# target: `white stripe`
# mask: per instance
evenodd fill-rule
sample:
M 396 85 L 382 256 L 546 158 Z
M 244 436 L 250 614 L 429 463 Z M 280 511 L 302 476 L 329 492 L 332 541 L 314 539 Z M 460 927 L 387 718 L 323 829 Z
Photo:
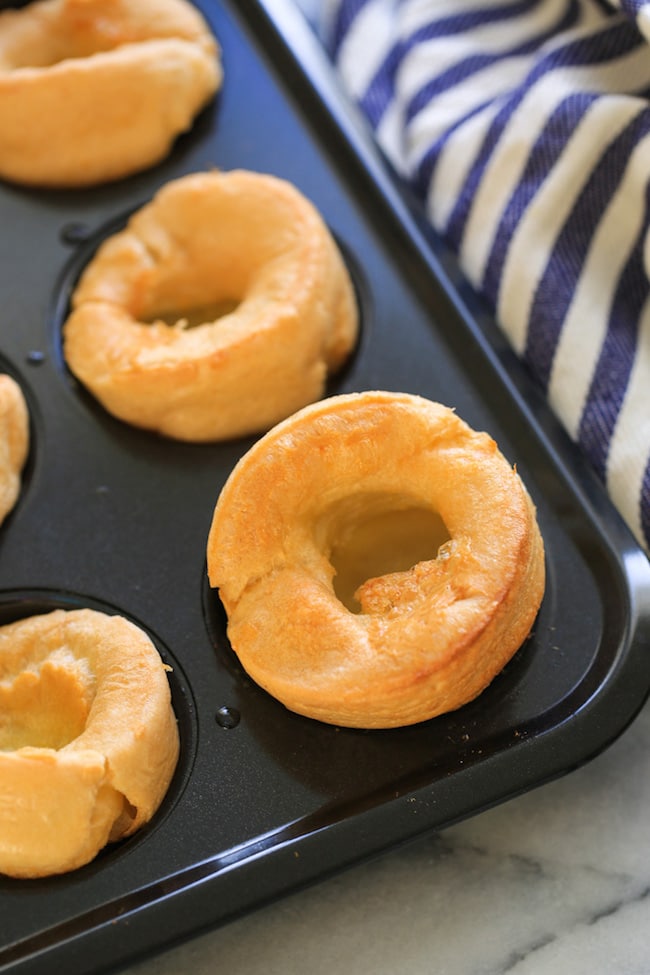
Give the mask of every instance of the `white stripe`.
M 316 26 L 321 15 L 321 5 L 320 0 L 297 0 L 297 4 L 308 21 Z
M 338 59 L 338 68 L 353 98 L 360 99 L 365 93 L 372 79 L 384 60 L 394 41 L 394 0 L 374 0 L 362 9 L 355 20 L 352 29 L 346 34 L 340 49 Z
M 507 95 L 522 84 L 541 52 L 546 52 L 568 40 L 583 36 L 593 28 L 593 14 L 590 7 L 582 19 L 581 27 L 565 33 L 551 39 L 529 54 L 515 57 L 506 57 L 478 72 L 437 96 L 410 121 L 405 149 L 408 154 L 408 167 L 413 169 L 430 144 L 438 138 L 461 117 L 488 99 Z M 555 18 L 556 9 L 550 4 L 543 7 L 544 17 L 535 12 L 535 16 L 522 17 L 498 26 L 492 35 L 493 28 L 480 28 L 459 38 L 445 38 L 418 45 L 403 61 L 398 73 L 396 96 L 406 105 L 423 85 L 466 56 L 493 48 L 490 53 L 495 53 L 530 35 L 533 27 L 537 30 L 551 24 Z M 498 44 L 505 33 L 508 42 Z M 479 37 L 479 42 L 474 44 L 470 39 Z M 519 29 L 523 24 L 525 31 Z
M 549 401 L 564 423 L 570 435 L 577 440 L 579 426 L 594 370 L 605 337 L 612 299 L 622 271 L 641 229 L 644 216 L 647 175 L 650 170 L 650 135 L 636 145 L 620 184 L 597 228 L 562 329 L 555 356 L 548 391 Z
M 400 5 L 400 28 L 401 36 L 407 36 L 431 22 L 452 16 L 468 15 L 506 6 L 503 0 L 411 0 Z M 514 21 L 521 18 L 515 13 L 507 19 L 503 19 L 499 22 L 502 30 L 507 30 Z M 518 4 L 521 0 L 509 0 L 511 6 Z M 565 9 L 569 6 L 568 0 L 562 0 L 562 4 Z M 544 7 L 546 3 L 539 3 L 538 9 Z
M 644 4 L 642 8 L 639 11 L 636 19 L 639 30 L 643 33 L 646 38 L 650 39 L 650 4 Z
M 611 497 L 641 544 L 646 547 L 642 529 L 640 502 L 644 474 L 650 452 L 650 298 L 644 308 L 639 327 L 638 349 L 624 400 L 611 441 L 607 469 L 607 487 Z
M 499 98 L 505 94 L 509 95 L 525 78 L 530 68 L 529 58 L 511 58 L 474 75 L 455 87 L 431 100 L 429 104 L 415 116 L 408 126 L 407 140 L 408 167 L 413 169 L 429 146 L 447 131 L 459 118 L 487 100 Z M 501 107 L 498 103 L 495 108 Z
M 498 100 L 494 100 L 485 109 L 471 117 L 452 134 L 445 143 L 439 157 L 430 182 L 427 203 L 428 214 L 433 224 L 439 232 L 443 232 L 472 165 L 496 113 L 501 106 Z
M 548 31 L 559 18 L 562 9 L 566 7 L 566 0 L 551 0 L 524 16 L 514 17 L 510 20 L 480 25 L 458 34 L 434 38 L 416 44 L 404 58 L 402 93 L 407 101 L 425 83 L 467 58 L 477 55 L 500 55 L 513 47 L 534 39 L 537 34 Z M 400 36 L 407 37 L 408 33 L 403 30 L 400 20 Z M 437 7 L 435 21 L 441 19 Z M 535 55 L 531 53 L 527 57 L 531 61 Z
M 397 172 L 406 177 L 408 176 L 404 150 L 403 115 L 401 105 L 397 100 L 393 99 L 386 110 L 376 130 L 375 135 L 377 141 Z
M 318 30 L 319 34 L 328 45 L 333 35 L 334 26 L 342 1 L 343 0 L 320 0 L 319 4 L 320 8 L 318 15 Z M 304 0 L 309 8 L 311 5 L 311 0 Z
M 607 146 L 644 107 L 644 103 L 637 99 L 624 96 L 610 96 L 597 100 L 584 115 L 567 144 L 560 158 L 541 184 L 511 238 L 501 280 L 497 306 L 497 315 L 515 350 L 521 354 L 524 349 L 531 305 L 538 284 L 553 246 L 580 192 Z M 523 262 L 521 256 L 525 252 L 527 258 Z
M 502 213 L 514 188 L 521 178 L 531 148 L 550 115 L 562 99 L 575 90 L 617 92 L 623 84 L 626 89 L 638 90 L 643 85 L 650 85 L 650 60 L 646 47 L 639 47 L 629 56 L 597 65 L 581 67 L 560 68 L 544 76 L 528 91 L 509 121 L 508 125 L 488 163 L 472 203 L 460 251 L 460 258 L 466 274 L 475 286 L 480 284 Z
M 551 27 L 566 4 L 566 0 L 556 0 L 537 8 L 530 14 L 495 24 L 481 26 L 457 36 L 438 38 L 418 44 L 404 58 L 398 72 L 396 96 L 406 107 L 421 88 L 467 58 L 483 54 L 499 55 Z M 498 97 L 509 92 L 523 82 L 537 56 L 537 51 L 511 58 L 503 55 L 499 61 L 475 72 L 449 89 L 437 95 L 408 123 L 408 139 L 404 149 L 408 155 L 407 167 L 414 167 L 428 147 L 433 142 L 461 117 L 489 99 Z

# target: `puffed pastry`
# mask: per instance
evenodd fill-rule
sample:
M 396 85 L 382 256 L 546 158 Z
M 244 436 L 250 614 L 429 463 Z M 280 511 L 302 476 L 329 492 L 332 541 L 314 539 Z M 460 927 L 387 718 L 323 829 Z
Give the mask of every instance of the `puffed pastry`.
M 2 374 L 0 378 L 0 525 L 15 504 L 21 488 L 21 476 L 27 457 L 29 446 L 29 419 L 26 401 L 18 383 L 8 375 Z
M 167 672 L 158 652 L 145 632 L 126 619 L 89 609 L 55 611 L 22 619 L 0 627 L 0 872 L 13 877 L 32 878 L 70 871 L 90 862 L 106 844 L 131 835 L 153 817 L 167 791 L 179 756 L 179 735 L 172 706 Z
M 207 573 L 226 610 L 229 641 L 248 675 L 291 710 L 331 724 L 365 728 L 388 728 L 416 723 L 455 709 L 477 697 L 505 666 L 529 635 L 541 603 L 545 582 L 544 549 L 533 503 L 520 477 L 487 433 L 475 432 L 451 409 L 418 396 L 380 391 L 335 396 L 299 411 L 256 442 L 236 465 L 217 500 L 207 544 Z
M 340 368 L 356 345 L 358 312 L 351 278 L 330 230 L 313 203 L 290 182 L 272 175 L 243 170 L 198 172 L 166 183 L 150 202 L 133 215 L 125 229 L 108 238 L 86 268 L 72 296 L 72 309 L 63 329 L 65 359 L 71 371 L 111 414 L 130 424 L 177 439 L 198 442 L 223 440 L 262 431 L 323 394 L 328 376 Z
M 0 178 L 22 184 L 46 187 L 82 187 L 108 182 L 151 167 L 167 155 L 177 137 L 191 127 L 197 114 L 207 105 L 223 82 L 219 45 L 199 11 L 186 0 L 37 0 L 19 9 L 0 11 Z

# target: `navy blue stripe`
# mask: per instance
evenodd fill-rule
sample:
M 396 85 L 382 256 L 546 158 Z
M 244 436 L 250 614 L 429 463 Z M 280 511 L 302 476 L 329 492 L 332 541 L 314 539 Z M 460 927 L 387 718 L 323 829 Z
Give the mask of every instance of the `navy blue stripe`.
M 625 13 L 635 18 L 646 4 L 645 5 L 645 0 L 621 0 L 621 10 Z
M 358 102 L 374 129 L 378 127 L 385 111 L 394 97 L 395 81 L 395 74 L 403 55 L 399 42 L 392 46 L 368 86 L 364 95 Z
M 460 248 L 471 205 L 490 159 L 512 115 L 531 87 L 546 74 L 558 67 L 574 67 L 608 61 L 628 53 L 640 45 L 642 41 L 638 32 L 625 21 L 616 21 L 601 31 L 578 39 L 556 48 L 546 54 L 536 63 L 525 81 L 516 91 L 496 116 L 487 134 L 482 148 L 469 173 L 462 191 L 451 215 L 447 229 L 448 238 L 456 250 Z
M 438 37 L 451 36 L 473 30 L 479 27 L 494 23 L 511 20 L 525 15 L 535 8 L 545 4 L 547 0 L 519 0 L 519 2 L 507 4 L 497 7 L 490 7 L 434 19 L 428 23 L 420 26 L 413 34 L 411 38 L 413 45 Z M 434 4 L 431 9 L 436 9 Z
M 646 190 L 645 212 L 642 231 L 619 279 L 610 315 L 608 329 L 598 360 L 580 425 L 578 438 L 599 475 L 605 480 L 608 450 L 616 422 L 624 399 L 638 344 L 638 330 L 641 311 L 648 298 L 650 287 L 644 271 L 643 254 L 645 237 L 648 231 L 648 206 L 650 191 L 649 186 Z
M 494 100 L 491 96 L 483 102 L 474 106 L 471 110 L 456 119 L 438 139 L 431 143 L 426 151 L 421 157 L 418 164 L 411 177 L 416 192 L 422 197 L 426 197 L 431 179 L 440 154 L 448 140 L 454 132 L 473 117 L 479 114 L 493 104 Z
M 330 56 L 336 62 L 342 44 L 354 21 L 360 12 L 371 0 L 344 0 L 338 7 L 337 13 L 331 28 L 331 33 L 329 37 L 324 39 Z
M 525 56 L 533 52 L 552 37 L 574 26 L 579 16 L 580 10 L 579 4 L 573 0 L 566 11 L 555 24 L 511 48 L 490 54 L 475 54 L 466 58 L 430 80 L 412 97 L 406 109 L 406 116 L 409 121 L 431 101 L 434 97 L 464 81 L 472 75 L 492 66 L 505 59 Z M 412 45 L 410 40 L 404 45 L 408 48 Z
M 511 239 L 523 215 L 549 173 L 557 163 L 565 149 L 571 135 L 598 96 L 577 91 L 564 99 L 551 115 L 532 148 L 521 178 L 502 214 L 492 250 L 485 267 L 482 289 L 493 305 L 497 305 L 500 282 Z
M 499 289 L 513 234 L 549 172 L 561 172 L 563 151 L 570 135 L 600 97 L 608 98 L 616 92 L 646 96 L 648 92 L 631 91 L 624 58 L 646 43 L 635 21 L 646 4 L 640 0 L 621 0 L 620 14 L 605 0 L 565 0 L 555 27 L 498 55 L 475 53 L 442 72 L 433 59 L 428 80 L 403 109 L 406 127 L 429 104 L 434 112 L 439 95 L 475 77 L 478 103 L 458 117 L 427 148 L 411 180 L 422 197 L 428 195 L 440 155 L 455 131 L 487 110 L 486 133 L 478 157 L 472 160 L 461 194 L 453 207 L 446 234 L 450 246 L 460 250 L 471 208 L 493 154 L 519 106 L 536 82 L 555 69 L 621 62 L 611 91 L 601 94 L 585 84 L 581 92 L 569 83 L 563 103 L 557 106 L 530 150 L 521 180 L 507 190 L 511 195 L 503 211 L 493 215 L 500 221 L 480 288 L 493 307 L 498 305 Z M 585 176 L 585 182 L 555 242 L 534 294 L 528 323 L 524 359 L 547 391 L 558 342 L 599 223 L 625 175 L 630 155 L 641 138 L 650 134 L 650 107 L 644 108 L 608 146 L 597 146 L 601 158 Z M 607 328 L 580 421 L 578 439 L 599 476 L 605 481 L 610 445 L 639 349 L 639 319 L 650 293 L 650 285 L 644 272 L 643 245 L 649 230 L 650 186 L 646 192 L 643 226 L 619 276 L 607 315 Z M 396 97 L 396 75 L 409 52 L 428 40 L 466 34 L 482 25 L 501 22 L 508 43 L 508 22 L 535 10 L 547 0 L 519 0 L 511 4 L 497 0 L 499 7 L 453 14 L 424 23 L 407 38 L 398 38 L 386 52 L 377 52 L 383 59 L 359 104 L 375 129 Z M 538 56 L 523 83 L 495 98 L 481 96 L 479 73 L 509 58 Z M 330 40 L 334 59 L 340 58 L 341 46 L 370 0 L 340 0 Z M 648 457 L 637 499 L 643 536 L 650 550 L 650 461 Z M 573 25 L 580 24 L 587 5 L 602 12 L 600 24 L 578 38 L 562 36 Z M 401 0 L 393 0 L 397 35 Z M 550 37 L 557 41 L 546 51 L 542 46 Z
M 420 159 L 417 167 L 412 175 L 412 182 L 415 190 L 422 197 L 426 197 L 431 180 L 440 155 L 446 143 L 456 130 L 495 101 L 493 96 L 477 104 L 473 108 L 457 118 L 439 138 L 430 145 Z M 406 111 L 411 118 L 419 108 L 417 101 L 420 97 L 420 91 L 414 96 Z M 512 57 L 515 53 L 522 54 L 521 48 L 501 52 L 501 57 Z M 576 8 L 575 3 L 565 15 L 562 23 L 566 28 L 566 18 L 575 16 Z M 433 88 L 425 85 L 421 91 L 428 97 L 433 97 Z
M 547 388 L 559 337 L 597 225 L 618 187 L 628 159 L 636 144 L 650 130 L 650 112 L 641 111 L 605 150 L 596 166 L 592 170 L 559 235 L 537 287 L 530 314 L 524 358 L 543 387 Z

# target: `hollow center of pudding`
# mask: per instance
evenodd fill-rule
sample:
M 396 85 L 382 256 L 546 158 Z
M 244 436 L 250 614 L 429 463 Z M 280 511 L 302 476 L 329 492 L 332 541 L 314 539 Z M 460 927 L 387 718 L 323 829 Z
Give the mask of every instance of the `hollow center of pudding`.
M 162 322 L 169 326 L 185 329 L 191 329 L 201 325 L 214 322 L 234 312 L 240 304 L 239 300 L 232 298 L 223 298 L 202 304 L 179 308 L 164 309 L 153 314 L 149 314 L 141 319 L 144 323 L 151 323 L 155 321 Z
M 74 658 L 68 651 L 60 650 L 52 654 L 45 660 L 25 665 L 18 673 L 0 678 L 0 751 L 12 751 L 26 746 L 59 749 L 77 738 L 85 728 L 94 692 L 94 682 L 86 661 Z
M 386 498 L 378 505 L 369 498 L 365 513 L 363 499 L 354 505 L 357 510 L 340 511 L 333 519 L 330 530 L 330 562 L 335 570 L 334 591 L 340 601 L 352 612 L 359 613 L 362 609 L 354 595 L 358 588 L 369 579 L 407 570 L 420 562 L 435 559 L 441 545 L 450 540 L 450 535 L 439 513 L 423 507 L 405 506 L 397 499 L 392 507 Z

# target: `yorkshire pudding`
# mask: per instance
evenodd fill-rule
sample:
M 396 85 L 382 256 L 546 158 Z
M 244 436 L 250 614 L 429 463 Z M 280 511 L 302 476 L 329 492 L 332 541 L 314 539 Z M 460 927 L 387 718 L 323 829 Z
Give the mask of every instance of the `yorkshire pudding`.
M 0 524 L 14 505 L 20 491 L 21 473 L 26 460 L 29 444 L 29 421 L 26 403 L 19 385 L 9 375 L 0 375 Z
M 472 431 L 452 410 L 417 396 L 382 391 L 336 396 L 301 410 L 262 437 L 235 466 L 216 504 L 207 546 L 207 572 L 227 611 L 229 642 L 250 676 L 291 710 L 339 726 L 386 728 L 416 723 L 456 708 L 476 697 L 497 675 L 529 634 L 544 591 L 544 554 L 534 506 L 520 478 L 489 435 Z
M 221 85 L 222 75 L 218 45 L 197 9 L 182 0 L 38 0 L 22 8 L 0 12 L 0 177 L 18 183 L 52 187 L 79 187 L 110 181 L 150 167 L 167 155 L 178 135 L 190 128 L 195 117 Z
M 350 351 L 357 335 L 357 311 L 351 283 L 339 250 L 317 210 L 293 185 L 276 177 L 238 170 L 192 174 L 165 185 L 151 202 L 134 215 L 126 228 L 106 241 L 86 269 L 72 298 L 72 311 L 64 327 L 64 354 L 71 371 L 113 415 L 127 422 L 184 441 L 213 441 L 263 431 L 322 394 L 328 371 L 338 369 Z
M 59 610 L 0 626 L 0 873 L 24 879 L 70 871 L 90 861 L 109 842 L 130 835 L 150 819 L 163 799 L 177 762 L 179 741 L 165 669 L 158 652 L 143 631 L 123 618 L 87 609 L 68 611 Z

